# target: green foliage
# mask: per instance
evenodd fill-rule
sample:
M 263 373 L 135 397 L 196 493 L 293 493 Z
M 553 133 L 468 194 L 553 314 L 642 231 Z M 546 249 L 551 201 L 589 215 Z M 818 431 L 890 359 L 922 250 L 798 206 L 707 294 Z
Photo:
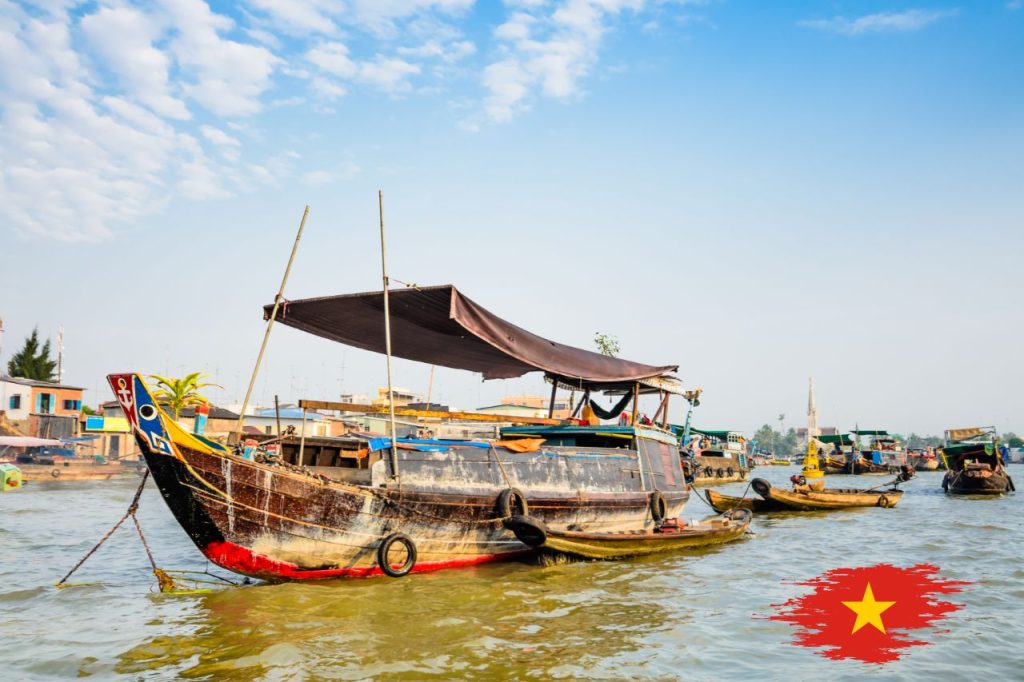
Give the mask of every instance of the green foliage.
M 200 389 L 211 386 L 221 388 L 217 384 L 202 382 L 201 380 L 209 375 L 201 372 L 194 372 L 180 379 L 163 377 L 159 375 L 150 375 L 157 383 L 157 388 L 153 392 L 154 397 L 162 406 L 171 411 L 173 418 L 177 419 L 181 410 L 185 407 L 208 404 L 209 400 L 199 393 Z
M 26 340 L 20 351 L 13 355 L 9 361 L 7 368 L 8 374 L 13 377 L 20 377 L 34 380 L 47 381 L 56 381 L 55 372 L 57 361 L 50 359 L 50 341 L 48 340 L 39 348 L 38 328 L 34 328 L 32 332 Z
M 82 407 L 82 414 L 89 416 L 90 415 L 95 415 L 99 414 L 97 410 L 87 405 L 83 404 Z
M 785 435 L 776 430 L 769 424 L 765 424 L 757 430 L 753 437 L 758 449 L 772 452 L 775 456 L 786 457 L 798 451 L 800 444 L 795 429 L 790 427 Z
M 601 354 L 611 357 L 616 357 L 620 351 L 620 345 L 618 339 L 615 337 L 598 332 L 596 332 L 594 338 L 594 342 Z
M 1003 434 L 1000 438 L 1001 441 L 1011 448 L 1019 448 L 1024 447 L 1024 439 L 1013 432 L 1008 432 Z
M 922 436 L 914 433 L 910 433 L 905 440 L 905 447 L 910 448 L 918 448 L 937 447 L 944 444 L 943 438 L 938 436 Z

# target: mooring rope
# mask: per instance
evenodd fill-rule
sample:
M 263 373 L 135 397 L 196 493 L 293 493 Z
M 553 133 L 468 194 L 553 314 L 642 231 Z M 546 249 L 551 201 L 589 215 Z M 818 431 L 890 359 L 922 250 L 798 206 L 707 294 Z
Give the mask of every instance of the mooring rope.
M 122 525 L 130 517 L 132 519 L 139 536 L 142 541 L 154 575 L 157 579 L 160 591 L 167 592 L 177 589 L 175 582 L 166 572 L 156 566 L 154 557 L 136 516 L 141 496 L 149 476 L 148 468 L 144 473 L 139 486 L 135 493 L 129 506 L 125 513 L 100 540 L 97 544 L 90 549 L 56 585 L 59 588 L 64 586 L 67 581 Z

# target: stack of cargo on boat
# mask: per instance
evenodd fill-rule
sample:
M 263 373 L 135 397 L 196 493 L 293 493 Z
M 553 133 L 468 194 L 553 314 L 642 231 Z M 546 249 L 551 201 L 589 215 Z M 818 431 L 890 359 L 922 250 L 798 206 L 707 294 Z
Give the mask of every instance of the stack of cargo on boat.
M 502 524 L 513 515 L 530 516 L 555 532 L 611 532 L 652 530 L 680 514 L 689 494 L 668 417 L 669 397 L 683 393 L 676 366 L 650 366 L 555 343 L 498 318 L 449 285 L 389 291 L 392 355 L 402 358 L 481 373 L 484 379 L 511 378 L 540 370 L 552 385 L 552 406 L 559 388 L 584 393 L 577 410 L 599 391 L 629 397 L 635 424 L 641 394 L 656 394 L 661 400 L 650 425 L 599 427 L 574 419 L 561 423 L 551 419 L 524 420 L 530 428 L 507 429 L 499 441 L 481 442 L 399 439 L 354 435 L 338 439 L 335 447 L 284 450 L 285 456 L 259 452 L 251 460 L 240 450 L 185 431 L 159 407 L 139 374 L 112 374 L 108 378 L 135 434 L 149 470 L 171 511 L 202 553 L 214 563 L 239 573 L 273 581 L 406 573 L 506 559 L 533 551 Z M 385 352 L 384 294 L 380 291 L 283 302 L 276 321 L 312 334 L 371 351 Z

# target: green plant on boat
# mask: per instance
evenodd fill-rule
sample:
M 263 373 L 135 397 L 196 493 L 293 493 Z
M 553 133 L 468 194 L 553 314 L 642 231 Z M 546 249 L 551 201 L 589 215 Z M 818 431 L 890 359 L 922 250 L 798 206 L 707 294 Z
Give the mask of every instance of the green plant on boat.
M 187 407 L 202 405 L 207 405 L 211 402 L 200 393 L 201 389 L 209 387 L 223 388 L 220 385 L 202 381 L 208 374 L 201 372 L 193 372 L 181 378 L 174 378 L 157 375 L 149 375 L 158 385 L 153 392 L 154 398 L 166 409 L 170 411 L 174 419 L 178 418 L 181 410 Z

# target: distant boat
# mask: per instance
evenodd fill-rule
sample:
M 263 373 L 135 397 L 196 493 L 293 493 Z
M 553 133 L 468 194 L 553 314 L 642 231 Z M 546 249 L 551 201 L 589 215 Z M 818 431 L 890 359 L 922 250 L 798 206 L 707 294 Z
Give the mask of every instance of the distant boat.
M 990 426 L 946 430 L 945 435 L 945 444 L 942 449 L 942 456 L 946 464 L 947 470 L 942 482 L 942 488 L 946 493 L 956 495 L 998 495 L 1014 491 L 1015 487 L 1002 461 L 996 429 Z
M 915 449 L 908 449 L 907 454 L 907 462 L 911 465 L 918 471 L 935 471 L 939 469 L 939 460 L 933 451 L 929 448 L 917 448 Z
M 752 463 L 748 457 L 745 438 L 738 431 L 699 429 L 691 427 L 690 432 L 694 438 L 700 438 L 705 444 L 700 447 L 698 456 L 690 456 L 695 450 L 689 446 L 681 446 L 680 451 L 685 466 L 693 467 L 693 485 L 702 485 L 742 481 L 746 479 Z M 673 426 L 674 431 L 681 437 L 685 427 Z
M 127 466 L 119 460 L 109 460 L 103 457 L 83 457 L 75 455 L 74 445 L 61 440 L 37 438 L 26 436 L 0 436 L 0 462 L 12 464 L 20 470 L 23 482 L 57 481 L 84 481 L 107 480 L 133 474 L 136 468 Z

